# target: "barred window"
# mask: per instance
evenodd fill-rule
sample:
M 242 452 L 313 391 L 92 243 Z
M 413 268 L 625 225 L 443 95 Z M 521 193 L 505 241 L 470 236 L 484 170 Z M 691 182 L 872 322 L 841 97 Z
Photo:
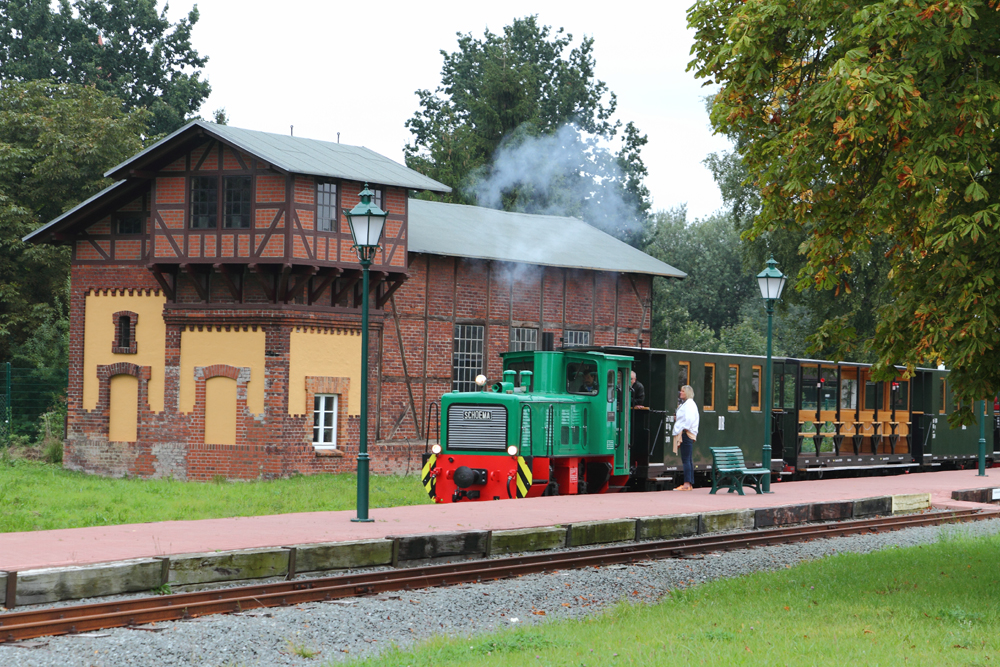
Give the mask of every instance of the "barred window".
M 534 328 L 512 328 L 510 338 L 509 351 L 513 352 L 520 351 L 529 351 L 538 349 L 537 342 L 538 329 Z
M 191 207 L 190 211 L 191 217 L 190 225 L 192 229 L 215 229 L 217 225 L 218 189 L 218 180 L 216 176 L 203 177 L 199 176 L 191 178 Z
M 591 342 L 591 331 L 567 330 L 565 332 L 564 344 L 566 347 L 583 346 L 588 346 Z
M 319 231 L 335 231 L 335 222 L 337 219 L 337 185 L 334 183 L 317 183 L 316 190 L 316 229 Z
M 314 398 L 314 411 L 313 444 L 316 449 L 331 449 L 336 448 L 337 437 L 337 416 L 338 396 L 334 394 L 316 394 Z
M 223 178 L 225 183 L 224 218 L 224 228 L 248 229 L 251 225 L 251 176 L 228 176 Z
M 456 325 L 454 332 L 453 371 L 453 390 L 464 391 L 474 391 L 478 388 L 475 383 L 476 376 L 482 372 L 483 364 L 483 349 L 484 327 L 476 325 Z

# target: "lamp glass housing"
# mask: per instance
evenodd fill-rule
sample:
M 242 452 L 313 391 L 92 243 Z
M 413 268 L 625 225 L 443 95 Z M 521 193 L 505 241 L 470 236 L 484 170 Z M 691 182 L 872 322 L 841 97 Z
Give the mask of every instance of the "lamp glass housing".
M 365 183 L 365 187 L 360 194 L 361 201 L 351 210 L 344 209 L 344 213 L 348 220 L 354 244 L 360 248 L 369 248 L 378 246 L 383 232 L 387 214 L 372 202 L 373 193 Z
M 766 300 L 775 300 L 779 299 L 784 287 L 786 280 L 786 276 L 777 269 L 776 263 L 773 257 L 767 261 L 767 268 L 757 275 L 758 283 L 762 298 Z

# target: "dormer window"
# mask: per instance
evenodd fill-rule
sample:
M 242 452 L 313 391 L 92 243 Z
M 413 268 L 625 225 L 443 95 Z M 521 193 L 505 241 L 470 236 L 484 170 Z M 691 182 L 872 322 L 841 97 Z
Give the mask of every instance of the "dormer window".
M 224 229 L 249 229 L 251 225 L 251 202 L 252 178 L 248 176 L 198 176 L 191 179 L 191 195 L 190 228 L 195 229 L 216 229 L 221 212 Z M 219 210 L 220 199 L 219 195 L 220 185 L 223 190 L 222 211 Z
M 120 311 L 113 314 L 113 321 L 115 334 L 112 346 L 112 352 L 116 354 L 137 354 L 136 329 L 138 315 L 130 311 Z

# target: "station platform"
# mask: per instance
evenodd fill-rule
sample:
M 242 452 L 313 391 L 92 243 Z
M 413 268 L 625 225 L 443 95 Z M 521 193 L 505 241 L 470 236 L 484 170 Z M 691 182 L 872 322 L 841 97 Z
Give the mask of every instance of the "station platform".
M 214 582 L 278 577 L 376 565 L 406 566 L 400 561 L 431 562 L 442 554 L 470 557 L 637 539 L 660 539 L 728 529 L 748 529 L 826 519 L 842 519 L 932 508 L 976 508 L 1000 513 L 1000 506 L 991 502 L 1000 497 L 1000 469 L 990 469 L 984 479 L 974 470 L 919 473 L 877 477 L 772 483 L 772 494 L 709 493 L 709 489 L 539 498 L 371 509 L 369 523 L 354 522 L 356 511 L 319 512 L 252 517 L 154 523 L 0 534 L 0 597 L 17 605 L 155 589 L 170 583 L 175 589 Z

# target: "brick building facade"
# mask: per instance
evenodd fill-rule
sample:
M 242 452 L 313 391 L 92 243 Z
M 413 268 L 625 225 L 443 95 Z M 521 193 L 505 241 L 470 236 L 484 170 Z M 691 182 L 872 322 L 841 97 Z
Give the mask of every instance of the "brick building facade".
M 684 275 L 629 248 L 650 262 L 651 272 L 620 271 L 582 263 L 522 263 L 515 255 L 452 253 L 434 237 L 443 211 L 464 216 L 466 231 L 475 229 L 477 209 L 411 200 L 413 190 L 447 191 L 447 187 L 364 149 L 235 129 L 196 120 L 110 172 L 115 184 L 27 237 L 27 241 L 72 245 L 69 413 L 64 463 L 67 467 L 105 475 L 171 476 L 178 479 L 255 478 L 353 470 L 358 447 L 360 364 L 360 272 L 342 209 L 353 207 L 365 182 L 375 189 L 378 203 L 389 213 L 383 245 L 372 266 L 369 407 L 373 472 L 415 470 L 424 445 L 428 407 L 479 371 L 495 378 L 508 346 L 533 346 L 546 331 L 569 343 L 618 344 L 647 340 L 653 275 Z M 579 221 L 545 218 L 545 224 L 568 225 Z M 510 214 L 512 224 L 524 224 L 527 217 Z M 620 244 L 604 234 L 599 243 Z

